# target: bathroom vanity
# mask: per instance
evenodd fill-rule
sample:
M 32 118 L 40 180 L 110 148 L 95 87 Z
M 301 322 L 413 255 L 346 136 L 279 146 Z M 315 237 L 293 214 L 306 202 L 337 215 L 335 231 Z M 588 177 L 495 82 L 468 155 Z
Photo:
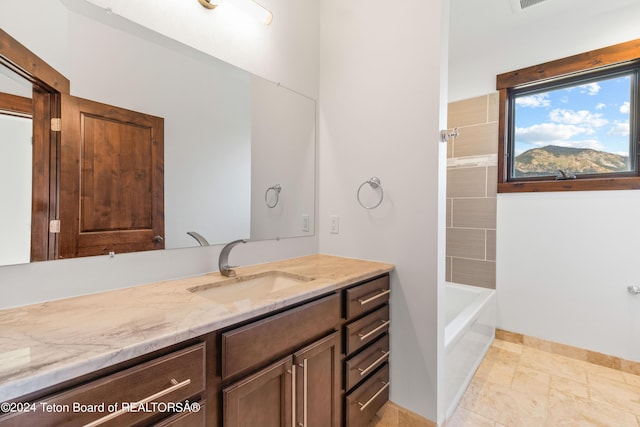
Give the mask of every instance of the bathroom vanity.
M 0 426 L 51 425 L 266 426 L 366 426 L 379 408 L 389 399 L 389 274 L 393 265 L 322 255 L 310 256 L 237 269 L 237 279 L 212 274 L 0 311 L 0 328 L 8 333 L 0 339 L 0 398 L 5 414 L 0 416 Z

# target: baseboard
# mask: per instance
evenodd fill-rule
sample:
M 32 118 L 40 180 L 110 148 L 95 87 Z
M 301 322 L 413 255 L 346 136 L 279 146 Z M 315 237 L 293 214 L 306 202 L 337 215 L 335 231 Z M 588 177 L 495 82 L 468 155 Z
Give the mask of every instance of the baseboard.
M 519 344 L 547 352 L 557 354 L 574 359 L 591 363 L 613 369 L 636 375 L 640 375 L 640 362 L 632 361 L 609 355 L 563 344 L 545 340 L 529 336 L 500 329 L 496 329 L 496 338 L 501 340 Z
M 421 416 L 390 401 L 389 401 L 377 412 L 377 420 L 374 420 L 369 426 L 373 426 L 377 425 L 381 426 L 400 426 L 423 427 L 437 427 L 437 424 Z

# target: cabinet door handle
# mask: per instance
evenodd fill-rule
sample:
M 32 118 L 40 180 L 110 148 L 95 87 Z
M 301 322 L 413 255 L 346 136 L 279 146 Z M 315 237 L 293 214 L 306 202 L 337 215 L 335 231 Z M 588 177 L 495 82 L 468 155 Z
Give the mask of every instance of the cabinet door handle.
M 383 355 L 376 360 L 366 368 L 358 368 L 358 371 L 360 371 L 360 376 L 364 376 L 378 364 L 386 358 L 390 353 L 391 352 L 382 350 Z
M 172 392 L 187 386 L 192 382 L 188 379 L 179 383 L 173 378 L 171 380 L 172 386 L 138 401 L 127 407 L 107 415 L 85 425 L 82 427 L 92 427 L 100 425 L 117 417 L 138 408 L 140 406 L 155 400 L 168 394 L 172 393 Z
M 365 299 L 359 298 L 358 301 L 359 302 L 361 306 L 369 303 L 377 299 L 390 293 L 390 290 L 385 290 L 379 289 L 383 292 L 381 292 L 377 294 L 372 297 Z
M 371 331 L 365 334 L 359 333 L 358 336 L 359 336 L 361 341 L 365 340 L 374 334 L 388 326 L 390 324 L 390 320 L 380 320 L 383 322 L 382 324 Z
M 373 402 L 377 397 L 389 387 L 390 383 L 391 382 L 381 382 L 384 386 L 377 392 L 366 402 L 365 403 L 357 402 L 360 407 L 360 411 L 361 411 L 365 410 L 367 406 Z
M 296 396 L 297 392 L 296 381 L 296 367 L 295 362 L 292 366 L 292 367 L 290 372 L 292 376 L 292 408 L 291 412 L 292 420 L 292 426 L 296 426 Z
M 307 364 L 308 360 L 305 358 L 303 361 L 303 422 L 302 427 L 307 427 L 308 417 L 308 368 Z

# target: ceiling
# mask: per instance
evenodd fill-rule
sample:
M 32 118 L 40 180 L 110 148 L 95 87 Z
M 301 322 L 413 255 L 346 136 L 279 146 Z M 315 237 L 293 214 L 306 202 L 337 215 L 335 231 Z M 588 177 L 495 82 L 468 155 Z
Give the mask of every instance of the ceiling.
M 629 6 L 638 4 L 640 0 L 546 0 L 521 10 L 513 6 L 514 0 L 450 0 L 450 56 L 452 60 L 467 55 L 475 55 L 479 44 L 487 46 L 500 46 L 504 41 L 505 34 L 511 34 L 515 31 L 526 29 L 531 32 L 532 38 L 545 32 L 545 28 L 566 25 L 567 21 L 575 22 L 581 19 L 587 19 L 612 13 Z

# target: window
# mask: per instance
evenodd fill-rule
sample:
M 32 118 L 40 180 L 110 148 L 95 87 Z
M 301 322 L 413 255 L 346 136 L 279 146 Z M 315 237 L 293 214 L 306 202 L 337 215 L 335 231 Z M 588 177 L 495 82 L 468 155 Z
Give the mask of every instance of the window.
M 595 190 L 640 188 L 639 141 L 639 114 L 640 44 L 639 40 L 516 71 L 497 76 L 497 87 L 500 92 L 500 143 L 498 192 Z

